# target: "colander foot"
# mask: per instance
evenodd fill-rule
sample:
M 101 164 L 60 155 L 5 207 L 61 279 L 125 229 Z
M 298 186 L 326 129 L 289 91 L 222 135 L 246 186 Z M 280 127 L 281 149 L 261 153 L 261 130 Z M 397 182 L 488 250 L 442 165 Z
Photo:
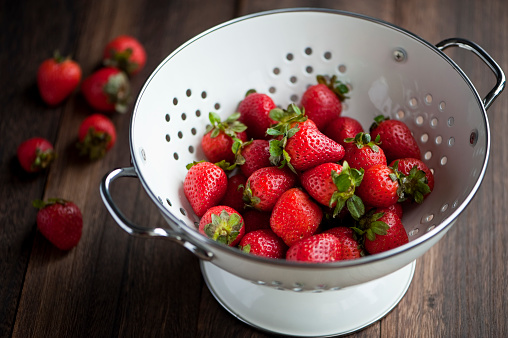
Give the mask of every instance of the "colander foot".
M 207 286 L 218 302 L 235 317 L 257 329 L 271 333 L 296 337 L 327 337 L 348 334 L 362 329 L 387 315 L 400 301 L 408 289 L 413 277 L 415 268 L 415 261 L 395 272 L 373 281 L 339 290 L 316 293 L 312 292 L 297 292 L 285 290 L 279 290 L 268 286 L 258 285 L 234 275 L 219 268 L 211 263 L 201 261 L 201 269 Z

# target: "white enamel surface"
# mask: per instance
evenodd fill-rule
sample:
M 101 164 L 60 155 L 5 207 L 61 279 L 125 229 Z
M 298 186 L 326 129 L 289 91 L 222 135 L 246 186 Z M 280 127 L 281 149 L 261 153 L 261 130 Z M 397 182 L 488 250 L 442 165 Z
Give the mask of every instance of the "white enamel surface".
M 408 33 L 394 27 L 362 17 L 336 12 L 308 11 L 289 11 L 248 17 L 216 27 L 191 40 L 173 53 L 154 71 L 139 95 L 131 121 L 131 148 L 133 163 L 145 189 L 158 206 L 172 228 L 183 233 L 188 240 L 215 253 L 214 264 L 243 278 L 264 283 L 276 282 L 288 289 L 303 284 L 305 289 L 344 287 L 378 278 L 401 268 L 423 254 L 442 237 L 476 192 L 484 173 L 489 151 L 489 135 L 488 122 L 479 97 L 469 81 L 451 61 L 431 46 Z M 436 188 L 422 205 L 405 212 L 403 219 L 411 243 L 388 253 L 360 259 L 356 262 L 339 263 L 322 267 L 275 263 L 254 258 L 204 239 L 194 229 L 198 220 L 184 196 L 182 188 L 188 162 L 204 159 L 199 143 L 208 121 L 208 112 L 215 111 L 224 118 L 230 115 L 248 90 L 252 88 L 270 95 L 283 108 L 293 101 L 297 102 L 307 86 L 314 83 L 317 74 L 334 75 L 352 87 L 343 114 L 357 118 L 367 130 L 375 115 L 383 113 L 408 124 L 420 145 L 425 162 L 435 172 Z M 400 63 L 394 59 L 394 50 L 405 50 L 408 59 Z M 470 141 L 472 131 L 478 137 L 473 146 Z
M 414 273 L 415 264 L 414 262 L 382 278 L 348 288 L 334 291 L 317 293 L 313 292 L 299 292 L 283 291 L 265 286 L 259 286 L 228 273 L 210 263 L 202 263 L 202 269 L 205 280 L 210 290 L 216 298 L 228 311 L 239 319 L 255 327 L 269 332 L 296 337 L 322 337 L 348 333 L 361 329 L 383 317 L 396 306 L 409 287 Z

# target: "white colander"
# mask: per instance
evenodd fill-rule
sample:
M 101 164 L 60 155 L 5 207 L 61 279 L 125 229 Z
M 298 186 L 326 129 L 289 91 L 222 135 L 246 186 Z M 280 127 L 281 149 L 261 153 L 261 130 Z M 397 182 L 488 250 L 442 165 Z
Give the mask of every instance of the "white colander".
M 372 18 L 339 11 L 307 8 L 272 11 L 243 17 L 224 23 L 193 38 L 171 54 L 158 66 L 139 93 L 130 124 L 130 145 L 133 167 L 112 170 L 102 181 L 101 193 L 106 206 L 119 225 L 130 234 L 164 238 L 179 242 L 202 259 L 202 271 L 209 288 L 223 306 L 240 319 L 254 326 L 268 331 L 295 336 L 325 336 L 346 333 L 362 328 L 383 316 L 398 303 L 411 283 L 415 260 L 441 239 L 473 197 L 482 181 L 489 157 L 490 134 L 486 110 L 503 89 L 505 81 L 503 71 L 486 52 L 474 43 L 461 39 L 448 39 L 435 46 L 400 28 Z M 327 264 L 307 264 L 260 258 L 219 244 L 200 235 L 195 229 L 199 219 L 193 212 L 183 193 L 183 181 L 187 172 L 186 164 L 205 158 L 199 144 L 212 110 L 224 118 L 232 114 L 248 89 L 269 94 L 277 105 L 285 108 L 291 102 L 298 102 L 305 89 L 316 82 L 316 75 L 335 75 L 351 89 L 342 114 L 358 119 L 367 131 L 376 115 L 381 113 L 403 121 L 410 127 L 422 151 L 423 160 L 435 174 L 435 189 L 423 204 L 405 212 L 403 219 L 410 240 L 408 244 L 387 252 L 358 259 Z M 119 177 L 137 177 L 170 226 L 134 225 L 117 208 L 110 194 L 110 183 Z M 482 100 L 465 74 L 442 50 L 450 46 L 469 49 L 481 58 L 496 75 L 496 87 Z M 374 301 L 370 300 L 372 292 L 377 294 Z

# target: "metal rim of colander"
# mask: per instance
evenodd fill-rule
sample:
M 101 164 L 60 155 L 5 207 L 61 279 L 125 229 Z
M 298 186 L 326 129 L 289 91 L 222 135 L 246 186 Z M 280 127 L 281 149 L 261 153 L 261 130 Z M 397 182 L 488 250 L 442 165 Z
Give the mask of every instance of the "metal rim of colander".
M 450 227 L 471 201 L 482 183 L 486 170 L 490 154 L 490 129 L 485 108 L 476 89 L 466 75 L 454 61 L 433 45 L 414 34 L 398 26 L 379 19 L 356 13 L 333 9 L 304 7 L 271 10 L 255 13 L 236 18 L 215 26 L 195 36 L 176 49 L 162 61 L 147 79 L 139 93 L 131 117 L 129 135 L 131 157 L 134 168 L 140 180 L 148 195 L 170 221 L 185 235 L 184 239 L 193 244 L 204 242 L 215 250 L 267 265 L 299 267 L 307 269 L 336 269 L 342 267 L 349 267 L 373 263 L 391 257 L 400 255 L 423 244 L 429 239 Z M 473 187 L 462 203 L 456 207 L 455 211 L 429 231 L 406 244 L 385 252 L 367 256 L 358 259 L 333 262 L 322 264 L 313 264 L 289 261 L 281 259 L 271 259 L 244 253 L 237 249 L 222 245 L 202 235 L 179 220 L 171 213 L 167 209 L 159 207 L 160 203 L 157 197 L 152 191 L 144 179 L 139 165 L 136 161 L 135 150 L 132 142 L 134 122 L 138 106 L 144 92 L 149 85 L 152 79 L 165 64 L 186 47 L 213 32 L 242 21 L 252 19 L 257 17 L 292 12 L 322 12 L 352 17 L 378 24 L 400 32 L 422 44 L 437 54 L 448 63 L 451 67 L 457 71 L 469 87 L 482 113 L 485 125 L 485 131 L 486 145 L 484 161 L 481 170 Z

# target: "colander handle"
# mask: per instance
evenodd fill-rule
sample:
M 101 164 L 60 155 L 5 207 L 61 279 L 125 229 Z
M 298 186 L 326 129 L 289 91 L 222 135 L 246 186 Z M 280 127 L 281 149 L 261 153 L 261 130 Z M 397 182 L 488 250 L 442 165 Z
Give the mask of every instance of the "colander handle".
M 182 245 L 201 259 L 209 261 L 213 258 L 213 253 L 206 250 L 184 239 L 179 233 L 162 228 L 150 228 L 137 225 L 130 221 L 119 209 L 115 203 L 110 192 L 110 186 L 113 181 L 119 178 L 126 177 L 138 177 L 136 172 L 133 167 L 114 169 L 103 177 L 100 186 L 100 190 L 101 196 L 106 207 L 116 222 L 123 230 L 132 235 L 144 237 L 156 237 L 168 239 Z
M 436 46 L 439 50 L 443 51 L 449 47 L 459 47 L 473 52 L 488 65 L 495 75 L 497 80 L 495 86 L 486 96 L 483 100 L 483 104 L 486 111 L 503 90 L 505 86 L 506 79 L 503 71 L 493 58 L 481 47 L 475 43 L 469 40 L 461 38 L 450 38 L 439 42 Z

